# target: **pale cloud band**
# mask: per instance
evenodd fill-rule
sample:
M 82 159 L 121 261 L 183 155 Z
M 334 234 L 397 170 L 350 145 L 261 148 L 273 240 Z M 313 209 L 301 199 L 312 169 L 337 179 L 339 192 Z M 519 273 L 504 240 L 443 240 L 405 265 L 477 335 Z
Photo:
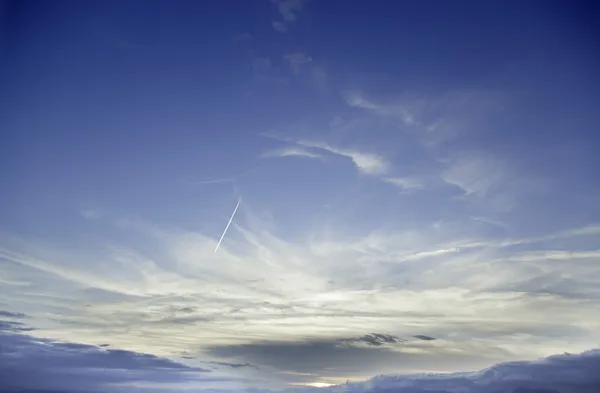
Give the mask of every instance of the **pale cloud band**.
M 99 345 L 107 341 L 123 349 L 171 357 L 185 351 L 199 357 L 209 354 L 231 364 L 253 364 L 261 369 L 278 366 L 281 372 L 310 372 L 337 364 L 337 377 L 365 377 L 388 366 L 390 371 L 415 371 L 416 360 L 421 359 L 420 369 L 448 369 L 459 352 L 468 351 L 461 368 L 468 364 L 475 368 L 505 357 L 516 358 L 526 354 L 547 355 L 567 346 L 580 351 L 592 345 L 591 334 L 599 328 L 600 315 L 592 300 L 600 296 L 595 287 L 600 281 L 593 271 L 599 252 L 588 250 L 600 227 L 590 226 L 527 238 L 467 238 L 468 228 L 429 229 L 369 233 L 359 239 L 315 237 L 307 243 L 289 243 L 260 227 L 252 229 L 233 224 L 227 243 L 214 255 L 216 240 L 195 232 L 162 229 L 153 225 L 124 223 L 128 229 L 142 235 L 165 258 L 149 258 L 145 249 L 112 249 L 110 254 L 94 256 L 88 260 L 104 260 L 105 269 L 96 269 L 67 252 L 57 253 L 38 246 L 17 251 L 3 249 L 1 257 L 12 264 L 15 274 L 27 268 L 39 277 L 24 298 L 21 287 L 6 291 L 7 300 L 26 311 L 28 299 L 55 305 L 51 317 L 30 334 Z M 54 281 L 53 298 L 34 289 Z M 566 245 L 562 250 L 548 247 L 556 238 Z M 576 328 L 569 321 L 580 320 L 585 314 L 587 323 Z M 547 320 L 551 313 L 561 314 L 565 320 Z M 577 260 L 578 270 L 572 271 L 567 264 Z M 323 359 L 312 368 L 304 362 Z M 306 354 L 305 360 L 297 358 L 299 351 Z M 532 336 L 545 345 L 531 343 Z M 571 282 L 588 283 L 574 288 Z M 75 294 L 77 301 L 64 301 Z M 135 336 L 123 333 L 138 330 Z M 366 362 L 352 363 L 358 357 Z M 243 325 L 244 336 L 237 334 Z
M 283 137 L 271 134 L 264 134 L 265 136 L 285 142 L 289 143 L 293 143 L 301 147 L 325 151 L 332 154 L 350 159 L 357 169 L 362 173 L 372 175 L 381 175 L 386 173 L 390 167 L 390 164 L 386 158 L 381 155 L 374 153 L 361 151 L 356 149 L 337 147 L 327 143 L 323 142 L 306 139 L 299 139 L 288 137 Z M 286 148 L 262 154 L 264 156 L 277 156 L 281 157 L 292 156 L 305 156 L 311 158 L 318 158 L 311 156 L 315 154 L 304 149 L 292 148 Z
M 322 159 L 323 156 L 314 152 L 312 152 L 307 149 L 300 147 L 287 147 L 268 151 L 262 154 L 261 157 L 265 158 L 280 157 L 301 157 L 313 159 Z

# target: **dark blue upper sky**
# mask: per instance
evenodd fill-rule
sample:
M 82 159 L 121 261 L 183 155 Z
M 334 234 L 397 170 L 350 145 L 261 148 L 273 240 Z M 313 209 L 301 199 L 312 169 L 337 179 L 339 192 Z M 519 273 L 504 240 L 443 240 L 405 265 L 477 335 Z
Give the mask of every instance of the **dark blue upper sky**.
M 227 367 L 226 377 L 259 377 L 261 386 L 332 383 L 388 372 L 453 371 L 482 367 L 500 361 L 597 347 L 597 299 L 600 220 L 599 141 L 600 64 L 597 47 L 597 1 L 375 1 L 309 0 L 169 1 L 19 1 L 0 2 L 0 294 L 1 307 L 31 315 L 32 336 L 99 346 L 99 336 L 115 348 L 180 360 L 202 368 L 209 362 L 251 363 L 254 367 Z M 372 333 L 404 338 L 426 334 L 439 340 L 408 339 L 402 348 L 369 348 Z M 548 321 L 561 312 L 567 322 Z

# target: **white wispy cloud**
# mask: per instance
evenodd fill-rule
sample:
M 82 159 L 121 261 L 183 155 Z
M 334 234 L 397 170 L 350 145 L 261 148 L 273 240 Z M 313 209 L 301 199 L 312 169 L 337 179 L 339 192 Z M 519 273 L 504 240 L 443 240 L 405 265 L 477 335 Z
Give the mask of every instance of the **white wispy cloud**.
M 301 71 L 305 64 L 312 62 L 312 58 L 303 52 L 295 52 L 283 56 L 283 58 L 288 64 L 292 72 L 297 75 Z
M 81 214 L 84 218 L 89 219 L 93 219 L 91 220 L 98 219 L 104 217 L 104 212 L 99 209 L 86 209 L 81 211 Z
M 439 340 L 409 344 L 387 362 L 398 370 L 412 370 L 400 359 L 408 353 L 427 353 L 427 359 L 444 359 L 444 355 L 465 347 L 475 337 L 479 341 L 471 350 L 481 355 L 478 365 L 489 361 L 489 356 L 546 355 L 558 349 L 581 350 L 592 344 L 587 337 L 599 327 L 600 312 L 586 298 L 600 295 L 593 289 L 600 279 L 592 267 L 600 254 L 590 250 L 599 226 L 592 226 L 528 238 L 502 239 L 468 236 L 468 231 L 451 228 L 369 232 L 357 240 L 332 235 L 327 239 L 316 236 L 305 242 L 285 241 L 259 226 L 251 228 L 235 223 L 227 243 L 215 254 L 216 239 L 191 231 L 169 229 L 138 223 L 126 228 L 147 239 L 148 249 L 126 247 L 110 248 L 110 257 L 92 254 L 87 260 L 105 260 L 103 269 L 94 269 L 92 263 L 65 265 L 66 261 L 84 260 L 67 252 L 56 254 L 35 246 L 36 258 L 27 255 L 27 250 L 2 250 L 2 259 L 18 266 L 36 270 L 71 283 L 55 289 L 65 298 L 77 295 L 80 303 L 66 302 L 50 313 L 60 324 L 47 324 L 31 334 L 96 344 L 107 341 L 121 348 L 169 356 L 185 351 L 203 354 L 208 343 L 225 348 L 236 343 L 252 343 L 267 339 L 293 342 L 310 336 L 319 341 L 358 337 L 375 332 L 402 337 L 426 334 Z M 299 371 L 293 359 L 295 347 L 291 344 L 283 355 L 289 371 Z M 28 307 L 17 288 L 5 293 L 16 307 Z M 572 238 L 572 247 L 560 249 L 543 248 L 548 241 L 561 238 L 564 242 Z M 337 349 L 326 344 L 324 348 L 343 358 Z M 560 321 L 548 320 L 555 313 L 565 317 Z M 448 359 L 439 361 L 451 370 L 453 362 Z M 240 351 L 241 363 L 252 362 Z M 537 338 L 535 344 L 527 341 L 533 333 Z M 574 270 L 571 265 L 577 259 L 579 268 Z M 527 288 L 528 298 L 523 297 L 523 288 Z M 21 313 L 30 311 L 12 307 Z M 61 305 L 60 295 L 54 301 Z M 522 287 L 509 287 L 516 282 Z
M 297 14 L 303 7 L 306 1 L 307 0 L 270 0 L 276 7 L 279 13 L 283 20 L 276 20 L 272 22 L 273 27 L 277 32 L 285 33 L 289 31 L 289 29 L 295 25 L 297 18 Z
M 268 57 L 254 57 L 249 66 L 252 73 L 252 79 L 255 84 L 274 85 L 282 85 L 287 83 L 288 81 L 283 75 L 279 67 Z
M 445 162 L 445 167 L 441 173 L 441 177 L 447 184 L 457 187 L 463 191 L 465 198 L 474 198 L 486 202 L 495 209 L 504 210 L 510 210 L 514 204 L 519 193 L 528 192 L 531 185 L 521 179 L 516 171 L 512 170 L 505 162 L 485 152 L 475 151 L 477 152 L 461 152 Z
M 364 110 L 371 116 L 394 120 L 402 133 L 410 138 L 423 150 L 423 156 L 420 160 L 429 163 L 430 171 L 436 170 L 439 183 L 458 188 L 464 193 L 462 200 L 489 207 L 496 211 L 507 211 L 512 209 L 524 195 L 534 192 L 541 183 L 538 179 L 526 178 L 523 171 L 517 170 L 506 157 L 501 158 L 485 145 L 475 149 L 469 141 L 472 135 L 486 133 L 495 115 L 501 112 L 498 95 L 493 93 L 469 91 L 443 93 L 433 96 L 414 94 L 399 95 L 396 99 L 378 100 L 367 98 L 362 92 L 344 92 L 344 98 L 349 106 Z M 411 186 L 405 181 L 396 182 L 383 179 L 389 183 L 405 188 Z M 407 177 L 412 179 L 423 178 L 424 173 L 415 173 Z M 427 183 L 432 186 L 435 182 L 430 179 Z M 431 178 L 431 172 L 426 175 Z
M 491 225 L 496 226 L 502 228 L 508 228 L 508 225 L 504 222 L 487 217 L 472 217 L 472 220 Z
M 293 147 L 286 147 L 278 149 L 271 150 L 266 152 L 260 156 L 264 158 L 277 157 L 301 157 L 315 159 L 321 159 L 324 157 L 321 155 L 310 151 L 304 148 L 295 146 Z
M 288 27 L 286 23 L 281 21 L 273 21 L 272 24 L 273 28 L 277 31 L 281 33 L 285 33 L 288 31 Z
M 371 175 L 384 175 L 390 167 L 389 161 L 382 155 L 372 152 L 367 152 L 356 149 L 334 146 L 329 143 L 307 139 L 285 137 L 265 132 L 264 136 L 278 140 L 283 142 L 290 143 L 307 148 L 321 150 L 336 155 L 350 159 L 359 172 Z
M 381 155 L 374 153 L 363 152 L 358 150 L 349 149 L 332 146 L 326 143 L 307 140 L 299 140 L 295 142 L 300 145 L 312 148 L 325 150 L 325 151 L 351 159 L 354 164 L 360 172 L 373 175 L 384 174 L 389 169 L 390 165 L 388 161 Z
M 395 117 L 403 121 L 404 124 L 411 126 L 420 124 L 420 122 L 417 118 L 413 108 L 409 105 L 404 103 L 390 104 L 383 104 L 377 103 L 366 98 L 360 93 L 352 91 L 344 92 L 344 98 L 346 102 L 350 106 L 372 111 L 375 113 L 386 116 Z
M 442 173 L 442 178 L 448 183 L 456 186 L 463 190 L 467 195 L 475 195 L 481 197 L 485 197 L 494 191 L 506 181 L 506 170 L 499 161 L 488 155 L 478 154 L 460 154 Z
M 404 132 L 414 136 L 426 147 L 433 148 L 446 141 L 475 134 L 480 134 L 486 130 L 485 124 L 492 122 L 495 115 L 502 113 L 501 98 L 498 94 L 492 92 L 474 91 L 451 91 L 431 96 L 423 94 L 400 94 L 395 99 L 377 100 L 368 98 L 363 94 L 357 91 L 348 91 L 343 93 L 343 97 L 349 106 L 364 110 L 374 115 L 396 120 Z
M 422 181 L 416 178 L 406 177 L 387 177 L 382 179 L 385 182 L 391 184 L 399 188 L 404 192 L 408 192 L 423 189 L 425 186 Z

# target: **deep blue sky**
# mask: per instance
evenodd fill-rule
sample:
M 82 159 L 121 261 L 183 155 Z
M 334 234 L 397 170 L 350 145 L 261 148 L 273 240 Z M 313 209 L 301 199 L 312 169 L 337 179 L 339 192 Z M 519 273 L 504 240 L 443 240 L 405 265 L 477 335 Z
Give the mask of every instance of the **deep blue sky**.
M 35 360 L 40 351 L 34 338 L 48 340 L 67 373 L 78 373 L 77 360 L 110 364 L 116 356 L 141 373 L 138 381 L 89 375 L 74 384 L 44 386 L 64 390 L 159 386 L 167 392 L 192 382 L 205 389 L 331 384 L 362 380 L 380 373 L 446 372 L 478 369 L 498 362 L 582 351 L 598 346 L 600 229 L 599 130 L 600 81 L 595 1 L 344 1 L 338 0 L 132 1 L 7 1 L 0 3 L 0 132 L 0 308 L 5 310 L 2 340 Z M 151 380 L 146 373 L 163 362 L 175 370 Z M 26 364 L 15 362 L 14 376 L 31 373 Z M 43 388 L 14 377 L 14 388 Z M 237 201 L 241 201 L 227 232 L 223 233 Z M 45 378 L 49 365 L 41 362 L 37 373 Z

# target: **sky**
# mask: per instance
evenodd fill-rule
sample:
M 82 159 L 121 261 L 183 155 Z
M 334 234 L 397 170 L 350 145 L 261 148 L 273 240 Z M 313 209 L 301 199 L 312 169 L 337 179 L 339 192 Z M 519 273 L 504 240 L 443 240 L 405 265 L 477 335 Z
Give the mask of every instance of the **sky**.
M 598 5 L 590 1 L 410 1 L 370 0 L 44 1 L 0 1 L 0 308 L 0 392 L 234 392 L 557 393 L 598 392 L 600 359 L 600 133 L 600 63 L 596 45 Z

